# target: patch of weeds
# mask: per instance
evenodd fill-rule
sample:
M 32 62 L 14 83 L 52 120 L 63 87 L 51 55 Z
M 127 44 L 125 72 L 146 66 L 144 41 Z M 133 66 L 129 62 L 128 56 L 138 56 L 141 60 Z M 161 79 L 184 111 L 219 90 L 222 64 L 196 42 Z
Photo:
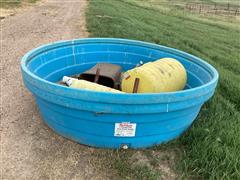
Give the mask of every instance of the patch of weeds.
M 12 1 L 8 0 L 1 0 L 0 3 L 0 7 L 3 8 L 8 8 L 6 9 L 10 8 L 19 7 L 21 4 L 21 0 L 16 0 Z
M 7 9 L 19 7 L 21 6 L 23 2 L 26 3 L 35 3 L 39 0 L 1 0 L 0 2 L 0 6 L 1 8 L 5 8 Z
M 148 162 L 139 162 L 141 163 L 137 162 L 142 160 L 137 157 L 132 157 L 137 153 L 141 151 L 134 152 L 134 150 L 129 150 L 131 151 L 123 151 L 117 152 L 117 155 L 113 165 L 117 169 L 120 176 L 125 179 L 147 180 L 152 180 L 159 179 L 161 175 L 159 171 L 154 170 L 151 166 L 149 166 Z M 142 158 L 142 156 L 139 157 Z

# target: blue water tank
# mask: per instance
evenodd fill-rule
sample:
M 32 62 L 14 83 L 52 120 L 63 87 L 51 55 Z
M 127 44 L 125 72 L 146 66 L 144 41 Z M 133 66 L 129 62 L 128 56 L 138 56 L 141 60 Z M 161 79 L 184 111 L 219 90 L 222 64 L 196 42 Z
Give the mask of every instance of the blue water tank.
M 26 86 L 34 95 L 42 117 L 46 124 L 56 132 L 63 136 L 83 144 L 97 147 L 112 148 L 142 148 L 151 146 L 177 138 L 180 135 L 189 127 L 197 116 L 201 107 L 214 93 L 218 79 L 218 73 L 212 66 L 199 58 L 189 54 L 172 48 L 145 42 L 125 39 L 103 38 L 88 38 L 60 42 L 44 45 L 29 52 L 22 58 L 21 66 L 23 79 Z M 134 67 L 141 61 L 145 62 L 152 61 L 165 57 L 169 57 L 177 59 L 183 64 L 187 71 L 188 80 L 185 89 L 177 92 L 161 93 L 135 94 L 119 94 L 77 89 L 62 86 L 56 83 L 64 76 L 69 76 L 83 72 L 92 67 L 97 63 L 109 63 L 121 65 L 124 71 Z

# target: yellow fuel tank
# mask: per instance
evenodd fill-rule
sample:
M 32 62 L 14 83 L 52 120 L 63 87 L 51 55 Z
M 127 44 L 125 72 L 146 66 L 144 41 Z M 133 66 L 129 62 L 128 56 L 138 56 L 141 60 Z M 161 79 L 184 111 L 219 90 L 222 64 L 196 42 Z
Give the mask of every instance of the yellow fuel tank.
M 82 89 L 86 89 L 96 91 L 106 92 L 119 93 L 125 93 L 118 90 L 105 86 L 101 85 L 91 82 L 84 80 L 80 80 L 73 78 L 65 76 L 63 78 L 63 82 L 67 84 L 70 87 Z
M 169 92 L 181 90 L 185 87 L 187 79 L 187 75 L 186 71 L 184 67 L 180 62 L 175 59 L 171 58 L 161 58 L 163 59 L 155 60 L 157 61 L 147 63 L 139 67 L 137 67 L 128 71 L 123 74 L 122 83 L 122 91 L 124 92 L 131 93 L 133 92 L 134 84 L 136 78 L 139 78 L 139 83 L 137 93 L 150 93 Z

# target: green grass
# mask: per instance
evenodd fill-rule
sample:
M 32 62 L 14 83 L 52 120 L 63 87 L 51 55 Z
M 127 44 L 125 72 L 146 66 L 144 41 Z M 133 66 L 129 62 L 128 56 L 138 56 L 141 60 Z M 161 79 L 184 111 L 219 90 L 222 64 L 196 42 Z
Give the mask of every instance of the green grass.
M 21 1 L 19 0 L 12 1 L 6 0 L 1 0 L 0 3 L 0 8 L 10 8 L 19 7 L 21 5 Z
M 28 3 L 34 3 L 39 0 L 0 0 L 0 8 L 14 8 L 19 7 L 21 6 L 23 2 Z
M 161 1 L 155 0 L 150 1 L 136 0 L 104 0 L 100 1 L 90 0 L 87 15 L 87 27 L 92 37 L 114 37 L 136 39 L 164 45 L 176 48 L 198 56 L 204 59 L 216 67 L 220 75 L 219 84 L 214 97 L 204 105 L 197 119 L 191 128 L 179 139 L 170 145 L 163 145 L 168 149 L 179 149 L 179 157 L 175 164 L 179 171 L 179 177 L 188 178 L 213 179 L 240 179 L 240 84 L 240 32 L 239 19 L 232 17 L 222 17 L 201 15 L 188 13 L 168 3 L 157 5 Z M 132 169 L 131 165 L 125 162 L 129 155 L 119 153 L 126 158 L 115 159 L 115 165 L 114 166 L 122 177 L 127 178 L 127 174 L 141 174 L 141 179 L 149 177 L 156 179 L 160 175 L 146 168 L 143 174 L 138 170 Z M 162 145 L 142 152 L 154 151 L 153 150 L 161 151 Z

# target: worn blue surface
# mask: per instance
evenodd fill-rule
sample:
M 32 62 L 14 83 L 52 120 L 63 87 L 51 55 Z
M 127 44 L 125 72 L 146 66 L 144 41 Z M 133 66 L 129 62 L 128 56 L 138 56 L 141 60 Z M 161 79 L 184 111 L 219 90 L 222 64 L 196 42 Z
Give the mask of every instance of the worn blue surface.
M 21 63 L 23 79 L 26 86 L 34 95 L 44 121 L 56 132 L 79 143 L 98 147 L 119 148 L 123 145 L 127 145 L 131 148 L 140 148 L 147 147 L 174 139 L 186 130 L 192 123 L 198 114 L 201 107 L 214 93 L 218 78 L 218 73 L 213 67 L 202 60 L 194 56 L 178 50 L 158 45 L 139 41 L 121 39 L 105 38 L 89 38 L 69 41 L 58 42 L 42 46 L 27 53 L 22 59 Z M 170 57 L 175 58 L 181 62 L 187 70 L 188 79 L 187 84 L 184 90 L 176 92 L 151 94 L 118 94 L 83 90 L 66 87 L 56 84 L 65 75 L 71 75 L 80 73 L 90 68 L 100 62 L 106 62 L 118 64 L 122 66 L 124 70 L 132 68 L 140 61 L 146 62 L 156 60 L 165 57 Z M 125 122 L 136 123 L 136 133 L 134 137 L 118 137 L 114 136 L 115 123 L 120 123 Z

